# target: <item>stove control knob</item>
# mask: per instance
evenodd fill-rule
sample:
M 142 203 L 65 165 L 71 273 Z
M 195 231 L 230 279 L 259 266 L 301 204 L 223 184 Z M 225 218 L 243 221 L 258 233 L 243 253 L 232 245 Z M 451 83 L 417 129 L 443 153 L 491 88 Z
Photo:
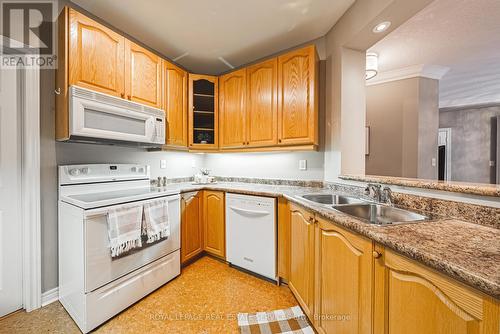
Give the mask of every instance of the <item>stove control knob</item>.
M 140 173 L 144 173 L 144 168 L 142 167 L 140 167 L 138 171 Z
M 90 168 L 86 167 L 85 167 L 81 169 L 81 173 L 85 175 L 88 175 L 90 172 Z
M 132 167 L 131 170 L 133 173 L 137 172 L 137 168 L 136 167 Z
M 78 169 L 72 169 L 69 171 L 70 175 L 75 176 L 81 175 L 80 174 L 80 170 Z

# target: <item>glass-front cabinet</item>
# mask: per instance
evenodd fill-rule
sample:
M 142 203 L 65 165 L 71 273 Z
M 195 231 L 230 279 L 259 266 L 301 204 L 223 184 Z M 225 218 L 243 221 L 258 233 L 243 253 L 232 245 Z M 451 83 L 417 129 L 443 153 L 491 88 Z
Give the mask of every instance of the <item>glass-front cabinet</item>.
M 204 150 L 211 149 L 218 149 L 218 78 L 213 76 L 190 74 L 189 77 L 189 132 L 189 145 L 190 149 L 200 149 Z

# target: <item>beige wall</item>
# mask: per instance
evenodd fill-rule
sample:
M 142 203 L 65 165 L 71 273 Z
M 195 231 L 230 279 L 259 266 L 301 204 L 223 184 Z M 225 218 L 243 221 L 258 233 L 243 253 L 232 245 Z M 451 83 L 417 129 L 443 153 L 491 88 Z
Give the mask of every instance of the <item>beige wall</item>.
M 365 50 L 384 37 L 384 34 L 374 34 L 371 30 L 376 24 L 387 20 L 392 22 L 391 29 L 386 34 L 394 29 L 414 15 L 433 0 L 417 0 L 413 1 L 399 0 L 357 0 L 326 35 L 326 56 L 327 60 L 326 69 L 326 106 L 325 149 L 325 180 L 330 181 L 334 180 L 341 174 L 365 174 L 364 148 L 365 106 L 364 76 L 359 76 L 364 70 L 364 60 Z
M 437 137 L 439 121 L 438 104 L 438 80 L 423 78 L 411 78 L 367 86 L 366 93 L 366 123 L 370 128 L 370 153 L 366 158 L 366 174 L 426 178 L 437 179 L 437 166 L 431 166 L 432 158 L 437 159 Z

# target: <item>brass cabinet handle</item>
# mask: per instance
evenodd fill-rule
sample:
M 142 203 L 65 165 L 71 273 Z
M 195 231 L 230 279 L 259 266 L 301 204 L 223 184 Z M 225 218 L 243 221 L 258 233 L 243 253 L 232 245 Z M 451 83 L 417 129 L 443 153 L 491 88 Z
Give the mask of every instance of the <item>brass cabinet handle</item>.
M 382 254 L 376 251 L 372 251 L 374 252 L 372 253 L 374 258 L 376 258 L 376 259 L 381 257 Z
M 124 98 L 125 97 L 125 93 L 121 93 L 121 98 Z

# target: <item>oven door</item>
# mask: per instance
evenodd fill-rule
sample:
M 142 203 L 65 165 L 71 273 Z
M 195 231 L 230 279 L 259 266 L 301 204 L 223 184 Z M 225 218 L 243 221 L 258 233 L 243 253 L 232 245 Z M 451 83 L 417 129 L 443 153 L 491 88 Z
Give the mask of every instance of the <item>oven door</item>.
M 158 136 L 156 126 L 156 117 L 148 113 L 131 110 L 123 107 L 83 98 L 73 97 L 71 101 L 70 113 L 71 135 L 73 136 L 133 142 L 150 143 L 155 142 Z
M 167 238 L 150 245 L 144 243 L 142 248 L 134 249 L 129 253 L 117 258 L 112 258 L 109 243 L 107 224 L 107 212 L 115 206 L 89 210 L 85 211 L 85 221 L 84 225 L 85 233 L 85 293 L 90 292 L 147 264 L 180 248 L 180 195 L 170 196 L 118 205 L 120 207 L 142 205 L 149 201 L 156 201 L 160 199 L 168 200 L 170 231 L 170 236 Z

